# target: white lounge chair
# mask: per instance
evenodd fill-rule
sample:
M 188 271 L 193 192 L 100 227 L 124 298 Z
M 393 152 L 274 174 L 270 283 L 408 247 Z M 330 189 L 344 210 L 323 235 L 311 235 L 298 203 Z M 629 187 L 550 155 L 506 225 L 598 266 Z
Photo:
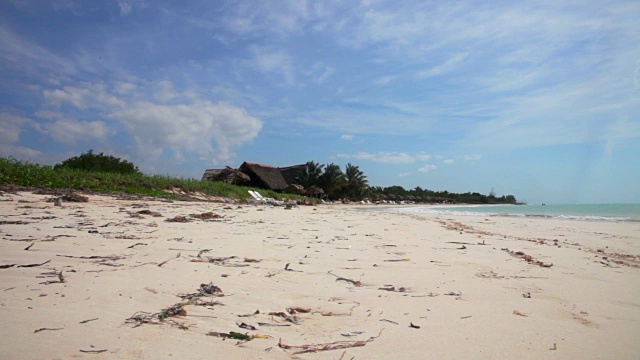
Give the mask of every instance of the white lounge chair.
M 276 199 L 265 197 L 258 192 L 249 190 L 249 193 L 258 201 L 270 204 L 277 205 L 282 205 L 284 202 L 276 200 Z
M 260 203 L 266 203 L 267 201 L 255 192 L 251 190 L 248 190 L 248 192 L 254 200 Z

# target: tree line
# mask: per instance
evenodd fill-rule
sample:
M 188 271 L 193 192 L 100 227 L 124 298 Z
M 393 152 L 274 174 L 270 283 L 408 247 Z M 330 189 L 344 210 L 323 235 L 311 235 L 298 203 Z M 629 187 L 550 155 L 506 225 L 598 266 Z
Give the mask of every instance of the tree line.
M 498 197 L 493 190 L 487 196 L 476 192 L 458 193 L 451 193 L 447 191 L 434 191 L 418 187 L 409 190 L 397 185 L 387 187 L 369 186 L 366 175 L 355 165 L 347 164 L 344 171 L 337 165 L 333 163 L 324 165 L 310 160 L 296 178 L 296 182 L 306 188 L 317 187 L 322 189 L 325 197 L 331 200 L 343 199 L 348 200 L 357 200 L 368 199 L 376 201 L 386 200 L 391 201 L 407 201 L 437 203 L 462 203 L 485 204 L 513 204 L 517 203 L 515 196 L 509 195 Z
M 296 178 L 297 183 L 307 189 L 317 187 L 323 190 L 325 196 L 332 200 L 341 198 L 346 199 L 357 200 L 361 199 L 367 195 L 368 183 L 367 178 L 358 166 L 353 165 L 350 163 L 345 166 L 344 173 L 339 166 L 333 163 L 324 165 L 311 161 L 306 164 L 306 167 L 301 170 Z
M 409 190 L 397 185 L 388 187 L 369 186 L 367 177 L 359 167 L 350 163 L 345 166 L 344 171 L 335 163 L 323 164 L 310 161 L 300 171 L 295 179 L 297 183 L 307 189 L 314 187 L 321 189 L 324 197 L 333 200 L 343 199 L 359 201 L 365 199 L 376 201 L 407 201 L 437 203 L 511 204 L 516 204 L 516 198 L 512 195 L 497 197 L 492 189 L 489 196 L 475 192 L 459 193 L 451 193 L 447 191 L 433 191 L 419 187 Z M 125 160 L 101 153 L 95 154 L 92 149 L 87 152 L 68 159 L 54 166 L 54 170 L 63 168 L 99 172 L 112 172 L 124 174 L 141 174 L 137 166 Z

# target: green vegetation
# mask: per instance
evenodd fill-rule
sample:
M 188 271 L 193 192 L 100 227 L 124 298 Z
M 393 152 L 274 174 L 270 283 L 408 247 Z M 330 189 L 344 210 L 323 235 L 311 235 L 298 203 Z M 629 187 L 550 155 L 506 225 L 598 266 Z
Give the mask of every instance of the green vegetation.
M 198 192 L 205 194 L 240 199 L 250 198 L 248 191 L 253 188 L 231 185 L 220 182 L 213 182 L 190 179 L 183 179 L 157 175 L 149 176 L 140 173 L 128 174 L 109 172 L 86 171 L 61 167 L 55 169 L 50 166 L 22 162 L 11 158 L 0 158 L 0 185 L 9 184 L 34 187 L 67 188 L 111 193 L 116 192 L 122 192 L 134 195 L 142 195 L 177 199 L 181 196 L 170 191 L 176 189 L 189 193 Z M 280 198 L 284 197 L 294 199 L 301 197 L 287 194 L 279 194 L 271 191 L 260 189 L 261 194 L 267 197 Z
M 488 196 L 476 192 L 472 193 L 450 193 L 447 191 L 435 191 L 424 189 L 417 187 L 411 190 L 407 190 L 400 186 L 393 186 L 389 187 L 372 187 L 368 189 L 370 195 L 374 198 L 379 198 L 395 200 L 409 200 L 418 202 L 441 203 L 445 202 L 452 203 L 490 204 L 514 204 L 517 202 L 515 197 L 512 195 L 497 197 L 493 191 Z
M 328 199 L 334 200 L 341 198 L 353 200 L 360 200 L 366 195 L 368 186 L 366 177 L 362 171 L 356 166 L 349 163 L 345 168 L 345 172 L 342 171 L 339 166 L 333 163 L 322 165 L 310 160 L 305 168 L 300 171 L 296 180 L 298 184 L 308 188 L 314 186 L 321 188 Z
M 331 200 L 343 199 L 352 200 L 360 200 L 366 198 L 373 200 L 413 201 L 415 202 L 444 203 L 505 204 L 516 204 L 516 198 L 512 195 L 497 197 L 493 189 L 488 196 L 476 192 L 472 193 L 468 192 L 462 194 L 428 190 L 417 187 L 412 190 L 407 190 L 400 186 L 380 187 L 369 187 L 367 178 L 357 165 L 347 164 L 344 172 L 334 163 L 322 165 L 312 161 L 298 174 L 297 183 L 307 188 L 314 186 L 322 188 L 327 198 Z
M 66 168 L 67 169 L 73 169 L 96 172 L 128 174 L 140 174 L 139 169 L 132 163 L 109 155 L 99 154 L 94 154 L 92 149 L 87 152 L 75 157 L 70 158 L 54 166 L 55 170 Z
M 181 198 L 176 189 L 188 193 L 198 193 L 240 199 L 249 199 L 248 190 L 253 188 L 227 184 L 223 182 L 214 182 L 155 175 L 143 175 L 134 164 L 102 153 L 95 155 L 91 150 L 86 153 L 66 160 L 54 167 L 23 162 L 10 158 L 0 158 L 0 185 L 7 184 L 35 187 L 66 188 L 104 192 L 123 192 L 129 194 L 173 198 Z M 382 187 L 369 187 L 367 178 L 357 165 L 347 164 L 344 172 L 334 163 L 323 165 L 311 161 L 299 174 L 296 181 L 307 189 L 313 186 L 321 188 L 328 199 L 334 200 L 338 199 L 357 200 L 363 199 L 426 202 L 470 203 L 481 204 L 516 204 L 516 198 L 512 195 L 497 197 L 492 189 L 489 195 L 468 192 L 460 194 L 443 191 L 433 191 L 417 187 L 411 190 L 407 190 L 400 186 Z M 301 199 L 297 195 L 277 193 L 269 190 L 259 189 L 264 196 L 275 198 Z

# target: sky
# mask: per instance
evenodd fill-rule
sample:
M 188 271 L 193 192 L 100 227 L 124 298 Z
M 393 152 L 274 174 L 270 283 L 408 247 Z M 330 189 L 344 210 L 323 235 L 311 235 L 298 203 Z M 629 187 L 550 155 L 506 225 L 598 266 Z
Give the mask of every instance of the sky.
M 358 165 L 373 186 L 419 187 L 438 191 L 510 194 L 527 203 L 603 203 L 640 202 L 640 4 L 637 0 L 533 1 L 303 1 L 232 1 L 54 0 L 42 1 L 0 0 L 0 156 L 51 165 L 91 149 L 131 161 L 146 173 L 199 179 L 207 168 L 236 167 L 247 161 L 283 166 L 312 162 Z

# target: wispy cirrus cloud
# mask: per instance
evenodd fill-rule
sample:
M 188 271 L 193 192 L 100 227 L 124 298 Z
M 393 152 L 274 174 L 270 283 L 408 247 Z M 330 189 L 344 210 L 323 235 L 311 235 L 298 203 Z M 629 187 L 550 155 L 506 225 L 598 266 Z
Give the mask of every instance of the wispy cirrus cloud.
M 414 163 L 418 161 L 427 161 L 432 157 L 425 153 L 410 154 L 403 152 L 380 152 L 376 153 L 362 152 L 354 154 L 339 154 L 335 156 L 338 158 L 351 158 L 359 160 L 363 160 L 391 164 L 403 164 Z
M 284 80 L 287 85 L 293 85 L 294 79 L 294 68 L 291 57 L 283 50 L 271 47 L 257 46 L 252 46 L 250 49 L 254 57 L 250 64 L 254 65 L 256 69 L 266 75 L 279 74 Z

